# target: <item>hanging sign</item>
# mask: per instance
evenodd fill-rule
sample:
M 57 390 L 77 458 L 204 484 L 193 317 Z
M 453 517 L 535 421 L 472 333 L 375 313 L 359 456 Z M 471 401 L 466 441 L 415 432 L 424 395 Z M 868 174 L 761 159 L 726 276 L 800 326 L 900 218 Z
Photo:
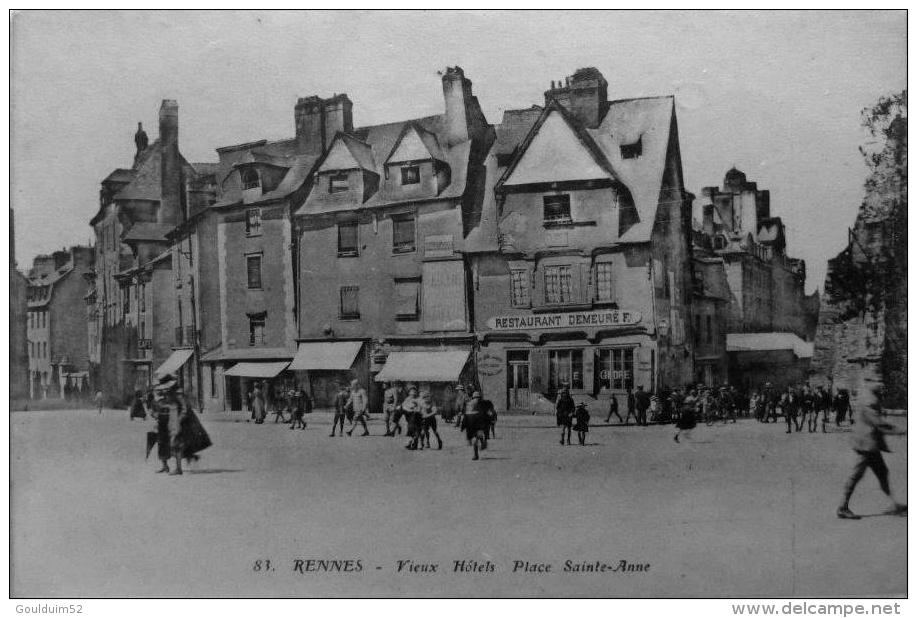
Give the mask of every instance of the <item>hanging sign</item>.
M 487 325 L 490 329 L 498 331 L 588 327 L 608 327 L 632 325 L 638 324 L 641 320 L 641 316 L 638 312 L 622 310 L 597 310 L 593 311 L 558 313 L 552 313 L 524 315 L 499 316 L 488 318 Z

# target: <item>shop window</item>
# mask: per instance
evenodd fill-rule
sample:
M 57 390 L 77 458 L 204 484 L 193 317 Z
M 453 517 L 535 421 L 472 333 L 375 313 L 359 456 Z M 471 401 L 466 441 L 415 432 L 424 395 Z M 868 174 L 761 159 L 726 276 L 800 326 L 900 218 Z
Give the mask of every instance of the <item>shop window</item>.
M 341 173 L 336 173 L 329 176 L 329 193 L 336 193 L 349 191 L 349 182 L 348 175 L 345 171 Z
M 562 195 L 547 195 L 543 197 L 543 218 L 545 224 L 568 224 L 572 223 L 570 204 L 570 197 L 567 193 Z
M 249 168 L 242 171 L 241 174 L 242 189 L 246 190 L 260 187 L 260 178 L 256 169 Z
M 252 208 L 246 210 L 246 236 L 258 236 L 262 234 L 261 217 L 261 209 L 257 208 Z
M 340 303 L 339 318 L 343 320 L 360 320 L 359 301 L 359 286 L 344 286 L 340 288 Z
M 249 315 L 250 338 L 249 345 L 263 345 L 265 341 L 266 314 L 262 313 L 258 314 Z
M 418 165 L 407 166 L 401 167 L 401 185 L 405 185 L 418 184 L 420 181 L 420 170 Z
M 262 277 L 261 268 L 262 256 L 260 255 L 250 255 L 246 256 L 247 268 L 247 285 L 248 289 L 262 289 Z
M 413 215 L 393 217 L 393 253 L 407 253 L 415 251 L 415 220 Z
M 523 269 L 515 269 L 511 271 L 511 294 L 513 307 L 531 307 L 529 291 L 529 278 L 528 271 Z
M 419 303 L 420 281 L 416 279 L 395 279 L 396 320 L 415 320 L 419 319 Z
M 634 348 L 629 348 L 599 349 L 596 370 L 598 374 L 598 381 L 600 388 L 618 391 L 625 391 L 633 388 L 633 378 Z
M 338 224 L 338 248 L 337 253 L 338 257 L 352 257 L 358 255 L 358 222 L 344 222 Z
M 544 267 L 544 274 L 545 304 L 559 304 L 572 302 L 572 269 L 570 265 L 560 265 L 556 266 L 548 266 Z
M 583 390 L 583 354 L 581 349 L 565 349 L 563 350 L 550 350 L 549 355 L 549 384 L 552 390 L 558 390 L 566 386 L 573 390 Z
M 612 274 L 612 262 L 600 262 L 596 264 L 595 273 L 595 280 L 596 300 L 600 302 L 611 302 L 613 299 Z

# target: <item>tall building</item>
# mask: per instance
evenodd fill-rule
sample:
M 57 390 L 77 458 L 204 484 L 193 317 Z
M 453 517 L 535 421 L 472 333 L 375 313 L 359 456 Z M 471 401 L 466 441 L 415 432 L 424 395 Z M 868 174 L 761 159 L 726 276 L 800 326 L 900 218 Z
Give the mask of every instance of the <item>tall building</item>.
M 92 271 L 94 255 L 91 247 L 75 246 L 55 253 L 36 256 L 28 273 L 28 320 L 27 329 L 28 343 L 29 393 L 33 399 L 84 394 L 89 390 L 89 371 L 88 336 L 83 313 L 73 308 L 82 307 L 88 286 L 84 275 Z
M 729 305 L 724 320 L 719 327 L 725 329 L 728 358 L 728 382 L 737 386 L 759 387 L 766 381 L 782 384 L 804 380 L 812 354 L 811 303 L 804 291 L 806 272 L 804 260 L 789 257 L 786 248 L 785 227 L 780 217 L 771 216 L 769 191 L 761 190 L 740 171 L 732 167 L 725 175 L 723 187 L 705 187 L 694 207 L 694 254 L 699 261 L 721 261 L 729 288 Z
M 481 212 L 465 244 L 474 299 L 473 314 L 478 346 L 475 371 L 484 390 L 499 409 L 526 410 L 546 403 L 565 385 L 578 398 L 624 397 L 628 389 L 656 390 L 683 385 L 692 378 L 690 207 L 692 196 L 684 188 L 674 98 L 670 96 L 608 100 L 608 83 L 596 68 L 584 68 L 546 91 L 544 105 L 505 112 L 486 162 L 486 181 Z

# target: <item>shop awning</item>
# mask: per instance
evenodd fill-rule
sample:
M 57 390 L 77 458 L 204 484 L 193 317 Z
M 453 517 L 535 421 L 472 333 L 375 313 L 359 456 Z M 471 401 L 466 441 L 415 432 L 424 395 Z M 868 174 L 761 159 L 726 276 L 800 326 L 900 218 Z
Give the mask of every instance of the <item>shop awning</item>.
M 296 371 L 323 370 L 346 370 L 350 369 L 363 344 L 361 341 L 342 341 L 338 342 L 301 342 L 289 369 Z
M 767 332 L 760 333 L 728 333 L 726 346 L 727 352 L 760 352 L 784 350 L 792 351 L 798 358 L 812 358 L 814 351 L 814 344 L 805 341 L 793 333 Z
M 441 382 L 452 382 L 457 381 L 468 359 L 469 351 L 431 351 L 427 352 L 394 352 L 389 354 L 383 368 L 374 379 L 378 382 L 386 381 Z
M 224 373 L 224 376 L 228 376 L 258 378 L 273 378 L 287 368 L 290 363 L 286 361 L 280 362 L 240 362 L 236 364 Z
M 193 349 L 179 349 L 173 351 L 171 355 L 153 372 L 157 378 L 168 374 L 172 374 L 179 370 L 189 359 L 193 353 Z

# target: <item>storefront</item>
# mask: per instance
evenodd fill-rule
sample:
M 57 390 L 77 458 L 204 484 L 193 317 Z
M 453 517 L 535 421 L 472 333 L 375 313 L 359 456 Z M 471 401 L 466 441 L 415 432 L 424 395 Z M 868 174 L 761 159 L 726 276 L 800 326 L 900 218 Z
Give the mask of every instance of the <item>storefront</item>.
M 303 385 L 312 398 L 316 407 L 328 407 L 332 406 L 340 385 L 348 385 L 354 379 L 358 380 L 364 387 L 368 387 L 368 364 L 365 351 L 364 341 L 359 340 L 351 341 L 308 341 L 300 342 L 295 356 L 288 369 L 295 374 L 298 383 Z
M 770 382 L 775 388 L 782 388 L 805 381 L 814 349 L 814 344 L 805 341 L 793 333 L 766 333 L 728 333 L 726 347 L 729 358 L 729 383 L 739 388 L 747 390 L 762 388 L 765 382 Z
M 257 384 L 262 387 L 267 409 L 272 411 L 277 403 L 282 402 L 285 393 L 289 392 L 294 386 L 293 374 L 286 371 L 290 361 L 268 362 L 238 362 L 223 373 L 227 381 L 232 410 L 238 410 L 247 409 L 249 404 L 249 395 Z
M 375 376 L 375 383 L 400 383 L 404 385 L 414 385 L 421 391 L 429 391 L 435 402 L 447 407 L 455 398 L 455 386 L 460 384 L 478 388 L 473 363 L 469 362 L 471 358 L 470 350 L 464 350 L 435 350 L 391 352 L 387 355 L 383 367 Z
M 487 320 L 489 330 L 483 334 L 476 365 L 484 395 L 493 400 L 498 409 L 514 411 L 546 411 L 562 387 L 567 386 L 574 397 L 588 397 L 606 401 L 613 394 L 621 398 L 629 390 L 641 386 L 647 390 L 654 390 L 658 373 L 656 342 L 641 324 L 641 316 L 635 312 L 608 310 L 497 317 Z

